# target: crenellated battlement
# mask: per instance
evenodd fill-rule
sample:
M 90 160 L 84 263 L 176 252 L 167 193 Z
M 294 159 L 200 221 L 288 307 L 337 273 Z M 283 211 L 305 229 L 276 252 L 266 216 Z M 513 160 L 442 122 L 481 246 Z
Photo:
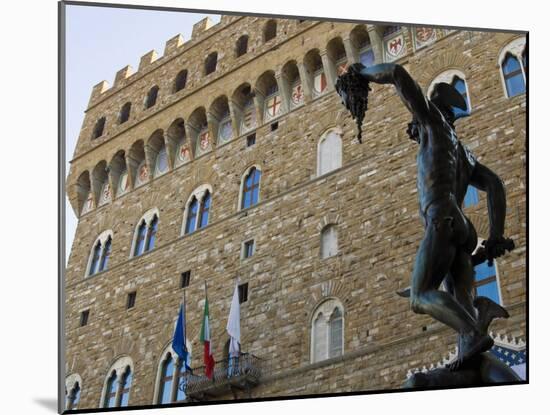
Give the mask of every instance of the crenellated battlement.
M 128 65 L 118 71 L 115 76 L 115 80 L 112 88 L 105 79 L 93 87 L 88 106 L 92 106 L 102 99 L 108 94 L 113 92 L 126 85 L 129 78 L 136 78 L 145 74 L 151 70 L 155 64 L 173 57 L 193 45 L 202 38 L 204 34 L 208 32 L 213 28 L 218 29 L 231 23 L 239 19 L 241 16 L 233 16 L 225 15 L 221 17 L 220 23 L 215 24 L 208 16 L 193 25 L 192 34 L 191 39 L 185 41 L 182 34 L 178 34 L 167 40 L 165 44 L 163 55 L 159 55 L 154 49 L 141 56 L 137 72 L 133 71 L 132 67 Z

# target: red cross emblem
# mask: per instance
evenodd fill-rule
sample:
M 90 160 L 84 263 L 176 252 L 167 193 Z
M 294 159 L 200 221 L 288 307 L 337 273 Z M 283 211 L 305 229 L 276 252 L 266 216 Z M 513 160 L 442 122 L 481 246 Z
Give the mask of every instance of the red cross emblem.
M 338 72 L 338 76 L 340 76 L 344 74 L 348 71 L 348 64 L 347 62 L 339 65 L 337 70 Z
M 268 104 L 268 114 L 272 117 L 276 115 L 279 111 L 281 102 L 280 97 L 276 95 L 269 99 Z

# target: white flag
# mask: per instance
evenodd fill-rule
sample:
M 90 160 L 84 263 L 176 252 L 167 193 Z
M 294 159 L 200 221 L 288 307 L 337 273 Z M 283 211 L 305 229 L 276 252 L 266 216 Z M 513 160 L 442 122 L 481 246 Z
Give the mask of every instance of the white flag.
M 240 346 L 240 307 L 238 291 L 238 282 L 235 287 L 230 310 L 228 321 L 226 328 L 228 333 L 230 337 L 229 356 L 231 357 L 235 357 L 239 356 Z

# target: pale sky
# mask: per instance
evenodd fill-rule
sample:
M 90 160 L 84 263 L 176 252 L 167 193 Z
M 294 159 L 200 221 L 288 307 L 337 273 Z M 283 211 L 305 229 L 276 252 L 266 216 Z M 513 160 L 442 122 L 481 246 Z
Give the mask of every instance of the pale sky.
M 180 32 L 186 40 L 190 39 L 193 24 L 207 16 L 206 14 L 173 12 L 73 5 L 68 5 L 66 16 L 66 162 L 67 175 L 84 116 L 84 112 L 93 86 L 104 79 L 112 85 L 117 71 L 129 64 L 136 70 L 141 56 L 154 48 L 159 56 L 163 54 L 165 42 Z M 66 259 L 68 259 L 77 225 L 77 219 L 66 197 Z M 220 20 L 220 15 L 207 15 L 216 23 Z

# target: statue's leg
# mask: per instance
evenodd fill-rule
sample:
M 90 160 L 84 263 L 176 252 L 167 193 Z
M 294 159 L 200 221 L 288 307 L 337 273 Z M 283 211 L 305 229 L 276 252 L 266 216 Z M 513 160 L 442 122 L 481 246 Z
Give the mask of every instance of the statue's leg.
M 449 272 L 454 261 L 457 249 L 455 242 L 458 229 L 454 227 L 462 225 L 455 222 L 456 207 L 448 201 L 434 202 L 426 213 L 426 225 L 425 234 L 417 253 L 411 284 L 411 305 L 414 312 L 422 314 L 428 314 L 437 320 L 449 326 L 460 333 L 479 333 L 475 318 L 450 294 L 438 289 L 445 275 Z
M 474 294 L 473 296 L 474 282 L 474 271 L 471 258 L 471 254 L 459 248 L 455 256 L 455 259 L 451 267 L 451 277 L 453 281 L 454 293 L 456 299 L 466 310 L 471 316 L 476 317 L 476 312 L 473 304 Z

